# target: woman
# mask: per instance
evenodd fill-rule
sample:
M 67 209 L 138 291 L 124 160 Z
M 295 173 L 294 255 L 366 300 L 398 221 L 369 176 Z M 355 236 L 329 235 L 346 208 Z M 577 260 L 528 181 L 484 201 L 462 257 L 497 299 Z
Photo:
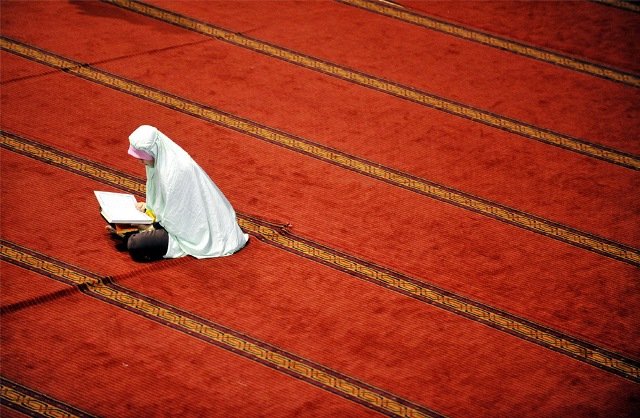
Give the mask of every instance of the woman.
M 232 254 L 242 248 L 248 240 L 248 235 L 242 232 L 237 222 L 235 212 L 228 200 L 199 165 L 179 146 L 153 126 L 141 125 L 129 137 L 130 145 L 128 153 L 145 163 L 147 176 L 146 191 L 146 203 L 139 203 L 139 210 L 151 212 L 156 220 L 152 227 L 130 236 L 127 242 L 127 248 L 134 259 L 149 260 L 164 258 L 174 258 L 190 255 L 197 258 L 219 257 Z

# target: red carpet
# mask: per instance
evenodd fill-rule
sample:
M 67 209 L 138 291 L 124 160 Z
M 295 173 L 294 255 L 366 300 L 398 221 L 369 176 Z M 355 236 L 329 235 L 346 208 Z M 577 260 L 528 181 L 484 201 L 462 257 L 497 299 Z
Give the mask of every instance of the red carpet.
M 500 120 L 515 120 L 542 135 L 547 132 L 638 160 L 638 87 L 439 32 L 345 2 L 153 2 L 210 28 L 223 28 L 263 47 L 285 48 L 287 59 L 195 32 L 188 24 L 174 24 L 107 2 L 2 2 L 2 232 L 2 413 L 47 415 L 34 404 L 80 416 L 462 416 L 634 416 L 640 406 L 640 328 L 638 170 L 612 160 L 560 147 L 436 107 L 424 105 L 350 79 L 355 74 L 388 80 Z M 153 124 L 183 146 L 213 178 L 237 209 L 242 227 L 253 235 L 248 247 L 232 257 L 210 260 L 182 259 L 139 265 L 117 250 L 104 232 L 92 190 L 127 190 L 142 195 L 143 168 L 126 156 L 127 135 L 142 123 Z M 564 3 L 554 10 L 539 3 L 484 2 L 472 8 L 433 2 L 399 2 L 409 12 L 522 43 L 634 75 L 634 44 L 620 34 L 620 27 L 637 28 L 640 17 L 635 12 L 597 3 Z M 339 65 L 349 76 L 294 64 L 297 59 Z M 459 197 L 437 196 L 403 184 L 404 175 L 426 190 L 453 190 Z M 89 65 L 62 70 L 51 60 L 57 56 Z M 528 12 L 534 31 L 523 31 L 515 24 Z M 18 40 L 32 55 L 27 59 L 9 44 Z M 543 233 L 534 223 L 556 226 Z M 343 154 L 329 158 L 329 147 Z

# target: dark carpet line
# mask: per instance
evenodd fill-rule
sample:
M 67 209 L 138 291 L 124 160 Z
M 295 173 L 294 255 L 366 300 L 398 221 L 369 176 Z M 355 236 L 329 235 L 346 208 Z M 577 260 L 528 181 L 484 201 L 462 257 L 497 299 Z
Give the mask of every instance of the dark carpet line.
M 85 64 L 91 66 L 116 62 L 139 56 L 148 55 L 170 50 L 178 49 L 189 46 L 210 42 L 210 40 L 201 40 L 197 41 L 191 42 L 167 46 L 167 47 L 151 49 L 136 53 L 117 56 L 92 62 Z M 44 77 L 59 72 L 54 70 L 52 71 L 47 71 L 37 74 L 30 75 L 12 78 L 3 81 L 1 85 L 6 85 L 26 80 Z
M 294 234 L 288 231 L 288 225 L 281 225 L 250 215 L 237 212 L 238 222 L 244 230 L 260 240 L 281 249 L 325 265 L 355 277 L 464 317 L 525 340 L 634 381 L 640 382 L 640 361 L 625 356 L 571 336 L 546 326 L 519 317 L 504 311 L 440 288 L 427 282 L 413 278 L 308 239 Z M 144 180 L 127 175 L 118 175 L 117 170 L 107 168 L 84 158 L 76 157 L 59 150 L 56 155 L 43 158 L 39 154 L 38 142 L 27 140 L 6 132 L 1 132 L 0 139 L 4 139 L 9 135 L 17 141 L 27 141 L 29 151 L 10 145 L 4 140 L 0 144 L 7 149 L 139 196 L 144 196 Z M 54 148 L 47 146 L 43 150 L 48 154 L 54 152 Z M 119 278 L 129 277 L 125 274 Z
M 640 4 L 636 1 L 612 0 L 592 0 L 590 1 L 608 6 L 627 11 L 635 12 L 640 14 Z
M 42 305 L 62 299 L 82 291 L 77 287 L 71 287 L 46 294 L 35 296 L 31 298 L 7 305 L 0 306 L 0 315 L 4 316 L 10 314 L 37 306 Z
M 640 266 L 640 250 L 627 245 L 570 227 L 503 205 L 406 173 L 343 152 L 320 144 L 196 102 L 91 67 L 46 51 L 0 36 L 0 45 L 2 49 L 36 62 L 57 68 L 68 73 L 84 79 L 206 121 L 311 157 L 408 190 L 488 217 L 601 255 L 634 265 Z
M 21 301 L 6 305 L 0 306 L 0 316 L 8 315 L 19 311 L 28 309 L 69 297 L 76 294 L 86 292 L 88 284 L 82 283 L 74 286 L 45 294 L 35 296 Z M 141 274 L 145 274 L 151 272 L 158 273 L 167 268 L 193 260 L 187 257 L 174 259 L 167 259 L 160 263 L 147 263 L 143 267 L 134 269 L 122 274 L 102 277 L 91 273 L 74 266 L 72 271 L 82 271 L 85 276 L 94 278 L 97 283 L 101 282 L 105 284 L 116 282 L 122 283 L 128 279 L 133 278 Z M 40 266 L 22 265 L 22 267 L 41 274 Z M 6 259 L 6 255 L 0 254 L 0 259 Z

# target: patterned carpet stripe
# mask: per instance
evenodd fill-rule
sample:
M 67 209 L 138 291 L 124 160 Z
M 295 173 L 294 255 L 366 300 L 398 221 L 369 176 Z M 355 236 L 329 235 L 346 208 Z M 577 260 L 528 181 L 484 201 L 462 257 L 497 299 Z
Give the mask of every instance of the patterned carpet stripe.
M 80 418 L 92 418 L 93 416 L 85 412 L 40 393 L 0 376 L 0 404 L 22 413 L 28 416 L 35 417 Z
M 0 146 L 20 154 L 43 161 L 49 164 L 57 166 L 84 176 L 99 180 L 111 184 L 120 184 L 122 189 L 126 189 L 136 194 L 144 194 L 145 190 L 145 183 L 138 178 L 117 171 L 95 162 L 86 161 L 81 158 L 55 149 L 46 145 L 26 139 L 6 131 L 0 129 Z
M 534 343 L 634 381 L 640 382 L 640 362 L 633 360 L 549 328 L 532 322 L 407 276 L 293 234 L 285 228 L 245 214 L 237 213 L 239 223 L 243 229 L 264 242 L 344 272 L 351 275 L 475 321 Z M 11 133 L 0 131 L 0 144 L 7 149 L 57 166 L 133 194 L 144 196 L 144 180 L 124 175 L 120 176 L 113 170 L 92 162 L 49 147 L 42 147 L 36 142 L 25 139 Z M 138 183 L 132 186 L 132 181 Z
M 437 413 L 345 375 L 235 331 L 114 283 L 107 277 L 102 277 L 94 273 L 89 273 L 62 262 L 19 246 L 4 240 L 0 240 L 0 258 L 6 261 L 75 287 L 83 293 L 94 298 L 137 314 L 178 331 L 189 335 L 294 377 L 389 416 L 422 418 L 442 416 Z
M 140 84 L 92 67 L 4 37 L 0 37 L 0 49 L 55 68 L 88 80 L 207 121 L 312 157 L 423 195 L 563 242 L 584 249 L 630 264 L 640 266 L 640 250 L 539 217 L 450 188 L 328 147 L 189 100 Z
M 541 128 L 516 120 L 485 111 L 410 87 L 386 80 L 273 45 L 196 20 L 149 4 L 130 0 L 101 0 L 126 9 L 199 33 L 291 63 L 363 86 L 442 111 L 512 133 L 628 168 L 640 171 L 640 157 Z
M 504 50 L 541 61 L 609 80 L 623 83 L 636 87 L 640 87 L 640 77 L 633 74 L 620 71 L 603 65 L 581 60 L 555 52 L 523 43 L 510 40 L 476 30 L 453 24 L 399 7 L 371 0 L 335 0 L 341 3 L 357 7 L 422 27 L 499 49 Z

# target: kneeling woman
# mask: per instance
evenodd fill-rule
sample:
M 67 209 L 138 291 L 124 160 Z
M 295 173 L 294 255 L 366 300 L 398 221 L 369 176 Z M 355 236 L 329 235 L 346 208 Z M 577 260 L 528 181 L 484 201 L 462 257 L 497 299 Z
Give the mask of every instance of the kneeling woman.
M 163 258 L 174 258 L 190 255 L 197 258 L 219 257 L 232 254 L 242 248 L 248 240 L 248 235 L 241 230 L 237 222 L 235 212 L 228 200 L 204 171 L 183 149 L 153 126 L 143 125 L 136 129 L 129 137 L 130 145 L 128 153 L 145 163 L 147 176 L 146 189 L 146 202 L 139 204 L 139 210 L 152 212 L 156 219 L 152 227 L 129 236 L 127 242 L 127 248 L 133 258 L 142 261 L 147 261 Z

